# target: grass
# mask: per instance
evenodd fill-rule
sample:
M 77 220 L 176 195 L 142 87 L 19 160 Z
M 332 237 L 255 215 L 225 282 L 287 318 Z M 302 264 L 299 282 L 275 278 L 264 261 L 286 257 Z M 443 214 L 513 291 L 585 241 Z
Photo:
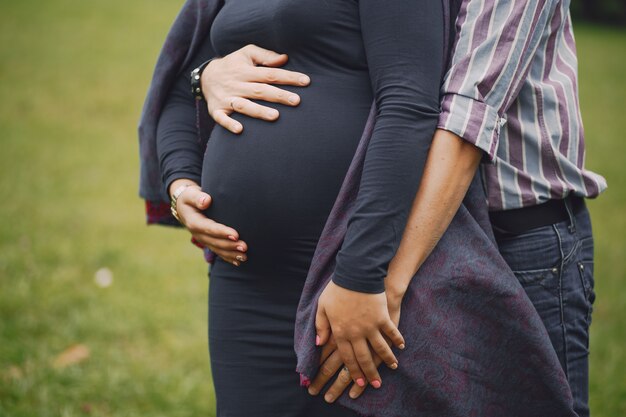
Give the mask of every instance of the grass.
M 148 0 L 96 0 L 89 2 L 24 0 L 3 3 L 0 18 L 0 189 L 0 215 L 0 417 L 53 416 L 187 416 L 214 415 L 214 401 L 206 343 L 206 267 L 183 231 L 144 226 L 143 207 L 136 194 L 138 165 L 136 125 L 151 71 L 163 38 L 182 1 Z M 612 417 L 626 414 L 626 383 L 624 379 L 626 335 L 626 298 L 621 296 L 625 272 L 626 186 L 622 160 L 626 147 L 619 128 L 625 96 L 626 33 L 593 27 L 577 28 L 581 66 L 581 98 L 588 141 L 588 167 L 605 175 L 611 188 L 591 205 L 597 244 L 596 286 L 598 294 L 591 340 L 591 402 L 595 417 Z M 57 356 L 76 343 L 89 348 L 89 358 L 72 366 L 54 367 Z M 94 282 L 94 273 L 101 268 L 110 268 L 114 278 L 112 286 L 100 289 Z

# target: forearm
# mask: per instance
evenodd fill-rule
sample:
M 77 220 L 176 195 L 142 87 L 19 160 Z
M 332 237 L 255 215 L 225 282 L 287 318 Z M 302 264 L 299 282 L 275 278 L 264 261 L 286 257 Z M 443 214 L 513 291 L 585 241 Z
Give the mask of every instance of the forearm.
M 474 176 L 482 156 L 482 151 L 449 131 L 439 129 L 435 133 L 428 156 L 420 185 L 412 206 L 398 250 L 389 265 L 385 286 L 387 293 L 402 298 L 412 278 L 432 251 L 451 222 L 461 203 Z
M 178 76 L 165 95 L 164 105 L 157 126 L 157 152 L 159 159 L 163 184 L 167 191 L 171 194 L 175 188 L 171 187 L 174 181 L 181 179 L 188 179 L 200 184 L 204 148 L 203 149 L 198 136 L 196 101 L 190 91 L 190 82 L 189 75 L 191 70 L 209 57 L 214 55 L 208 36 L 201 44 L 194 57 Z

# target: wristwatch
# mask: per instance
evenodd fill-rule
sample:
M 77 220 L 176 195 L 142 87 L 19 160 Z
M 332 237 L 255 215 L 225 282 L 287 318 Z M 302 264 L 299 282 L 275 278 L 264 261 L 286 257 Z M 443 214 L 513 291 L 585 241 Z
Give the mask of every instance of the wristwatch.
M 202 90 L 201 83 L 201 76 L 203 71 L 206 67 L 214 58 L 211 58 L 201 64 L 191 72 L 190 77 L 191 87 L 191 91 L 196 100 L 205 100 Z

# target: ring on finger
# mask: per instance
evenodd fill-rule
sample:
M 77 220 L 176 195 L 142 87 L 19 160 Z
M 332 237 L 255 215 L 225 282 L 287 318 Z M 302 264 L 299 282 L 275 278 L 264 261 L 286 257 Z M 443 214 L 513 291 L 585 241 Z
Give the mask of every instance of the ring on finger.
M 230 101 L 230 106 L 232 110 L 235 110 L 234 105 L 234 99 Z

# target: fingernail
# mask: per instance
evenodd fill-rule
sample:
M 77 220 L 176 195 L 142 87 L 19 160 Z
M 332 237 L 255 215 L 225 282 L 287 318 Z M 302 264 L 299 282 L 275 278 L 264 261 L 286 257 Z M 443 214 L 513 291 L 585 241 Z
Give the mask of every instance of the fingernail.
M 357 393 L 353 392 L 351 392 L 350 391 L 349 396 L 352 399 L 356 399 L 357 397 Z
M 240 263 L 237 261 L 233 261 L 233 264 L 236 266 L 240 266 Z
M 319 346 L 321 341 L 321 339 L 319 335 L 316 335 L 316 340 L 315 342 L 316 346 Z
M 267 117 L 271 118 L 275 118 L 278 117 L 278 111 L 274 109 L 273 109 L 266 111 Z
M 240 255 L 239 255 L 235 257 L 237 258 L 236 259 L 239 261 L 244 261 L 244 257 Z
M 396 363 L 392 363 L 390 366 L 390 368 L 395 370 L 396 369 L 398 368 L 398 364 Z
M 314 396 L 318 394 L 317 393 L 311 386 L 310 388 L 309 386 L 308 391 L 309 394 Z
M 244 250 L 243 246 L 238 246 L 236 247 L 240 252 L 244 252 Z
M 289 103 L 294 104 L 296 104 L 298 101 L 299 97 L 295 95 L 291 95 L 288 99 Z
M 400 344 L 399 347 L 400 350 L 405 349 L 405 344 Z
M 206 196 L 202 196 L 200 199 L 200 204 L 203 205 L 205 204 L 206 200 Z
M 233 124 L 232 126 L 232 130 L 236 133 L 237 133 L 241 132 L 242 128 L 242 125 L 238 124 Z
M 334 398 L 335 397 L 331 394 L 329 394 L 327 393 L 324 397 L 325 401 L 330 403 L 333 402 Z
M 299 82 L 302 84 L 308 84 L 310 82 L 310 78 L 306 76 L 302 76 L 299 78 Z
M 381 384 L 382 383 L 378 380 L 373 380 L 372 382 L 371 380 L 371 385 L 375 388 L 377 389 L 380 388 Z
M 228 239 L 229 239 L 236 242 L 237 240 L 234 236 L 230 235 L 228 235 Z
M 358 378 L 356 381 L 357 385 L 361 387 L 364 387 L 365 386 L 365 382 L 363 378 Z

